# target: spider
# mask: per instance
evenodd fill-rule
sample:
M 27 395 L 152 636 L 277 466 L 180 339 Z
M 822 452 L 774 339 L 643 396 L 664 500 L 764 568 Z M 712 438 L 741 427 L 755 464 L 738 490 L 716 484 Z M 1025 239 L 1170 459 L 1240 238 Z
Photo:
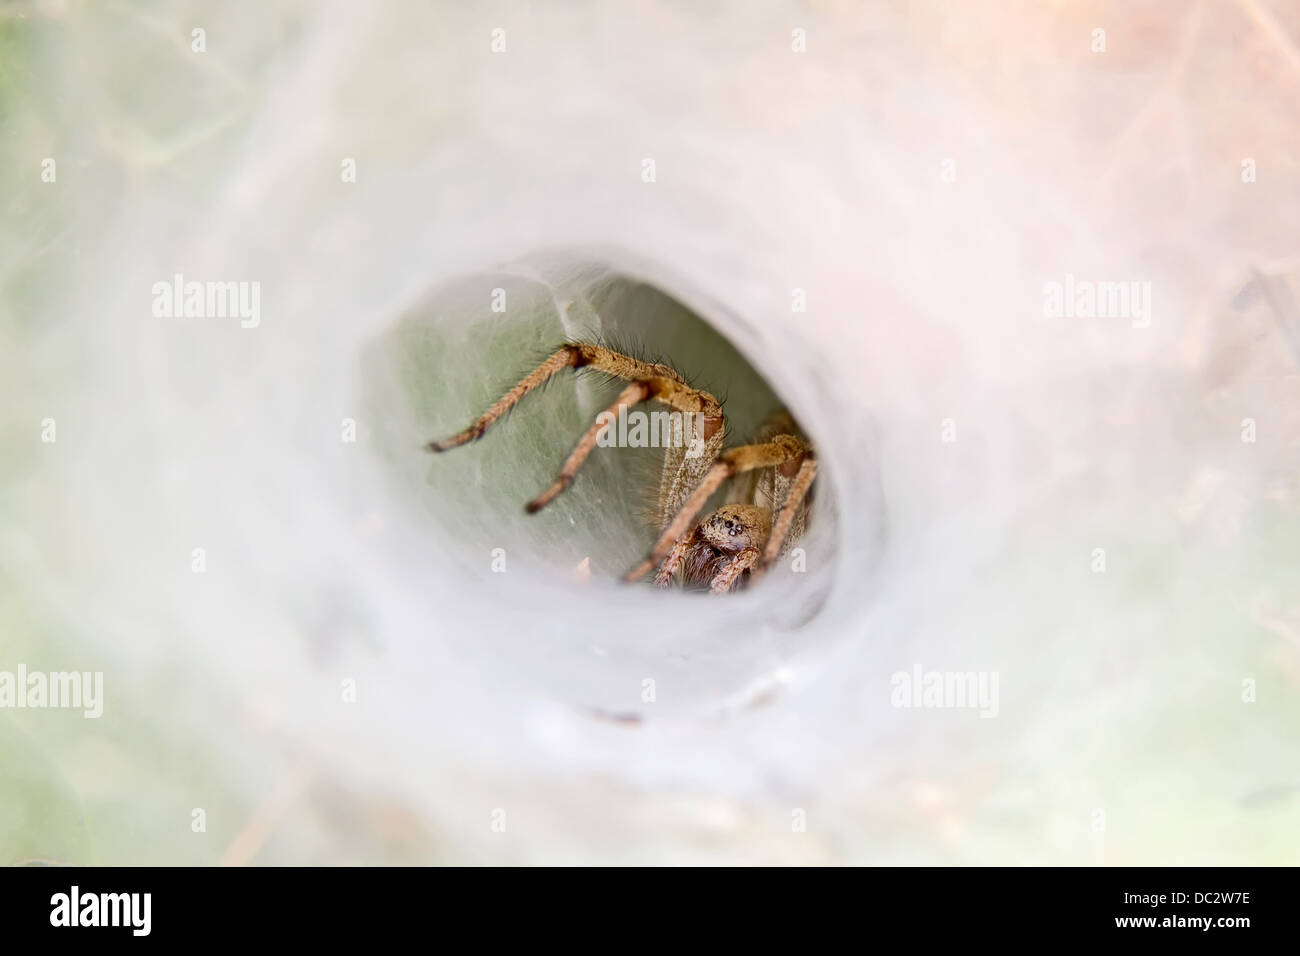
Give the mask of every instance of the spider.
M 721 403 L 709 392 L 691 387 L 677 371 L 665 364 L 649 363 L 597 344 L 575 342 L 563 345 L 509 390 L 468 427 L 446 440 L 427 444 L 428 451 L 443 452 L 475 440 L 527 395 L 566 368 L 592 368 L 629 383 L 579 440 L 552 484 L 525 506 L 530 515 L 542 509 L 572 484 L 579 469 L 595 446 L 608 418 L 649 399 L 673 408 L 682 423 L 666 451 L 656 504 L 660 534 L 647 556 L 623 578 L 628 584 L 643 579 L 657 564 L 654 585 L 667 589 L 680 571 L 683 587 L 726 593 L 758 578 L 804 532 L 817 465 L 812 445 L 799 435 L 791 416 L 779 411 L 760 430 L 758 443 L 723 449 L 724 417 Z M 745 500 L 724 505 L 698 523 L 694 521 L 712 495 L 729 479 L 741 477 L 733 494 Z

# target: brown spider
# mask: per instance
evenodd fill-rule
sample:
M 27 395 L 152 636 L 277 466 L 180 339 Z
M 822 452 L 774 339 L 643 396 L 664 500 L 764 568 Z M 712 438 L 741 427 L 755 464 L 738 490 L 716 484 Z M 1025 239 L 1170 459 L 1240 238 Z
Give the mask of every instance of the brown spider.
M 759 443 L 721 450 L 725 431 L 722 405 L 709 392 L 693 388 L 670 366 L 648 363 L 597 344 L 566 343 L 513 387 L 465 430 L 443 441 L 428 443 L 429 451 L 442 452 L 476 439 L 531 391 L 565 368 L 592 368 L 630 383 L 578 442 L 553 483 L 525 507 L 535 514 L 571 485 L 580 467 L 597 443 L 608 418 L 651 398 L 673 408 L 682 422 L 666 452 L 656 507 L 661 533 L 647 557 L 624 577 L 625 582 L 636 582 L 659 564 L 654 584 L 666 589 L 680 570 L 685 586 L 723 593 L 762 574 L 804 532 L 810 491 L 817 471 L 812 445 L 795 434 L 794 422 L 786 412 L 773 416 L 761 431 Z M 729 479 L 745 473 L 758 473 L 758 479 L 740 491 L 746 502 L 726 504 L 692 527 L 708 499 Z

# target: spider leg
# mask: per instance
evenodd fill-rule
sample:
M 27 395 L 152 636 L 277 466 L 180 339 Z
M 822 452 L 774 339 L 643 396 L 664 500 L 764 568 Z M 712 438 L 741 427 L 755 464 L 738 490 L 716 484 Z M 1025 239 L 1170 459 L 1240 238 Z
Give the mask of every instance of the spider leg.
M 674 545 L 657 571 L 654 582 L 660 589 L 669 587 L 675 574 L 683 562 L 698 535 L 698 530 L 691 535 L 684 537 Z
M 793 522 L 798 508 L 803 501 L 815 477 L 816 471 L 816 460 L 809 454 L 800 464 L 789 491 L 776 516 L 761 559 L 750 576 L 755 578 L 766 572 L 779 555 L 782 546 Z
M 751 547 L 738 552 L 735 557 L 715 576 L 710 585 L 710 591 L 715 594 L 728 592 L 746 570 L 754 566 L 759 559 L 760 553 L 758 549 Z
M 584 434 L 562 467 L 558 476 L 548 488 L 526 505 L 526 511 L 531 514 L 540 510 L 571 485 L 578 470 L 596 445 L 600 431 L 607 424 L 600 419 L 606 414 L 617 415 L 621 408 L 635 405 L 650 397 L 652 386 L 643 381 L 631 383 L 597 419 Z
M 709 438 L 721 432 L 723 420 L 721 406 L 710 393 L 691 387 L 671 368 L 661 365 L 653 365 L 601 346 L 587 345 L 571 345 L 578 355 L 572 363 L 578 368 L 588 367 L 631 382 L 606 410 L 608 414 L 618 414 L 621 409 L 649 399 L 658 401 L 681 413 L 702 416 L 703 437 Z M 581 438 L 553 483 L 525 507 L 529 514 L 536 513 L 572 484 L 578 470 L 596 445 L 603 423 L 597 420 Z
M 722 405 L 709 392 L 692 387 L 671 367 L 645 362 L 599 345 L 571 343 L 560 348 L 513 387 L 466 429 L 440 442 L 430 442 L 426 448 L 437 453 L 460 446 L 479 437 L 529 393 L 566 368 L 590 368 L 631 383 L 607 410 L 616 414 L 621 406 L 632 405 L 647 399 L 655 399 L 684 414 L 699 416 L 702 427 L 700 438 L 720 442 L 723 425 Z M 552 484 L 526 507 L 530 514 L 544 507 L 573 482 L 577 471 L 595 446 L 603 423 L 598 420 L 582 437 Z
M 647 557 L 623 578 L 626 583 L 634 582 L 645 576 L 653 566 L 662 561 L 672 547 L 685 533 L 713 493 L 728 479 L 735 475 L 759 468 L 781 465 L 803 457 L 809 452 L 807 444 L 792 435 L 777 435 L 770 442 L 733 448 L 720 455 L 670 523 L 666 526 Z
M 455 448 L 479 437 L 527 394 L 541 385 L 561 370 L 581 364 L 581 355 L 575 346 L 566 345 L 554 353 L 513 387 L 467 428 L 453 436 L 440 442 L 429 442 L 426 447 L 429 451 L 440 452 Z

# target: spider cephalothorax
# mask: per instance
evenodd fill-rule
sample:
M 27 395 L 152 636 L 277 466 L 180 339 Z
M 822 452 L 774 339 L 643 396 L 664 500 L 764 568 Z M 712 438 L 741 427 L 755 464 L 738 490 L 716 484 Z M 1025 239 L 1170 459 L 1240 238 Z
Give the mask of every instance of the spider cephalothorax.
M 656 505 L 660 534 L 648 556 L 623 579 L 629 582 L 641 579 L 659 564 L 654 583 L 667 588 L 680 570 L 684 586 L 723 593 L 763 573 L 804 530 L 816 463 L 811 445 L 798 434 L 788 414 L 778 413 L 764 426 L 758 443 L 723 450 L 724 418 L 721 404 L 709 392 L 691 387 L 671 366 L 648 363 L 597 344 L 569 343 L 557 350 L 463 431 L 442 442 L 431 442 L 427 448 L 438 453 L 476 439 L 523 397 L 565 368 L 592 368 L 630 383 L 578 442 L 553 483 L 526 507 L 531 514 L 541 509 L 572 484 L 579 468 L 597 444 L 607 416 L 619 414 L 642 401 L 655 400 L 681 414 L 675 440 L 666 450 Z M 732 490 L 746 500 L 724 505 L 696 525 L 695 519 L 712 495 L 730 479 L 757 474 L 748 488 Z

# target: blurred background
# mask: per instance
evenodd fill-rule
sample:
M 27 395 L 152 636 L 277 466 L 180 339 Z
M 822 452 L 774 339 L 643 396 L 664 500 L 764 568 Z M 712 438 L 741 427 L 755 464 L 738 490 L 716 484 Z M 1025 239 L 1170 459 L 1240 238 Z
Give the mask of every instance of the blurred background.
M 1300 855 L 1300 11 L 1290 2 L 754 3 L 147 3 L 2 0 L 0 21 L 0 670 L 103 672 L 103 716 L 64 709 L 0 709 L 0 860 L 112 864 L 1297 864 Z M 640 517 L 653 455 L 600 448 L 571 491 L 535 519 L 521 505 L 546 485 L 609 388 L 582 376 L 558 379 L 474 446 L 433 458 L 422 443 L 455 432 L 567 336 L 603 336 L 659 356 L 723 396 L 738 441 L 777 403 L 789 406 L 816 443 L 822 469 L 804 571 L 785 566 L 750 591 L 718 600 L 616 584 L 655 533 Z M 894 675 L 916 670 L 997 675 L 997 713 L 896 706 Z M 258 318 L 158 315 L 154 285 L 177 276 L 258 287 Z M 1130 281 L 1150 291 L 1146 314 L 1052 309 L 1053 289 Z

